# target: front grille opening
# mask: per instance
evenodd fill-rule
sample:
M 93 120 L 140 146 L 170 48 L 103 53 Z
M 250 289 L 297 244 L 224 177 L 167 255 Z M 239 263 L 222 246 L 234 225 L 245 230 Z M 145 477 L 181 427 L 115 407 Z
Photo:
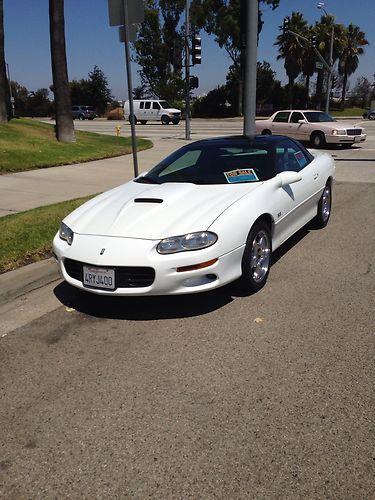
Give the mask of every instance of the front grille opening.
M 83 281 L 83 266 L 100 267 L 109 267 L 115 271 L 115 280 L 116 288 L 138 288 L 151 286 L 155 279 L 155 270 L 150 267 L 120 266 L 99 266 L 70 259 L 64 259 L 64 266 L 66 271 L 69 276 L 81 282 Z

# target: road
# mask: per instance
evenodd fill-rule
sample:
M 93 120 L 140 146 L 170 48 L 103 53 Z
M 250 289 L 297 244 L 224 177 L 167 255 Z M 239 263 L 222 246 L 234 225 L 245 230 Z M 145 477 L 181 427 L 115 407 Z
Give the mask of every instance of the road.
M 362 158 L 373 155 L 372 139 L 359 150 L 332 151 L 336 154 L 351 155 L 351 182 L 336 182 L 332 217 L 326 229 L 319 231 L 305 229 L 275 253 L 268 284 L 259 294 L 243 297 L 233 285 L 212 293 L 188 297 L 128 298 L 106 299 L 84 294 L 59 281 L 25 294 L 0 310 L 3 324 L 9 321 L 0 338 L 0 439 L 2 443 L 0 461 L 0 497 L 5 499 L 24 498 L 147 498 L 298 499 L 339 498 L 371 499 L 375 490 L 374 382 L 375 208 L 374 184 L 352 174 L 363 162 L 373 167 L 375 163 Z

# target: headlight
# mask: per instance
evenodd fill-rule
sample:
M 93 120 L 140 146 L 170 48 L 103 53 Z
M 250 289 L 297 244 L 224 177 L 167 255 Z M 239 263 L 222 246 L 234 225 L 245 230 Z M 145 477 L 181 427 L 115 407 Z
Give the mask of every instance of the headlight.
M 208 231 L 199 232 L 191 233 L 181 236 L 177 236 L 168 238 L 161 240 L 157 247 L 158 253 L 163 254 L 168 254 L 187 251 L 203 249 L 208 247 L 212 245 L 216 242 L 218 238 L 216 234 Z
M 62 223 L 61 224 L 59 232 L 59 237 L 63 240 L 65 240 L 70 246 L 72 243 L 74 234 L 73 232 L 66 224 Z
M 334 129 L 332 131 L 332 135 L 346 135 L 346 130 Z

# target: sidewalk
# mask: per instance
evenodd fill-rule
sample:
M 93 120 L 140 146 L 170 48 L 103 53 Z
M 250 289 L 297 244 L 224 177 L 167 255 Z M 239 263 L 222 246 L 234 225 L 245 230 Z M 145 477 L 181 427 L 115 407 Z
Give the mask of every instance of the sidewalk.
M 128 181 L 134 177 L 133 156 L 131 154 L 118 157 L 77 164 L 34 170 L 11 174 L 0 175 L 0 217 L 10 214 L 24 211 L 41 206 L 102 192 Z M 138 153 L 138 169 L 140 173 L 148 170 L 173 151 L 185 144 L 183 140 L 174 139 L 172 140 L 154 141 L 154 147 Z

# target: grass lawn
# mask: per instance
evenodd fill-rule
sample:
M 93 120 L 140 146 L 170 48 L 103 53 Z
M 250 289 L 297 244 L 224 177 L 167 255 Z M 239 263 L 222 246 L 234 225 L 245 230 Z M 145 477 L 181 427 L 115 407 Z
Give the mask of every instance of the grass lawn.
M 7 124 L 0 124 L 0 173 L 17 172 L 34 169 L 83 162 L 127 154 L 131 153 L 131 137 L 126 138 L 104 135 L 88 132 L 76 131 L 76 143 L 72 144 L 59 143 L 55 137 L 53 125 L 44 123 L 31 119 L 13 119 Z M 152 148 L 152 142 L 145 139 L 137 139 L 138 150 Z
M 38 208 L 28 211 L 16 214 L 5 216 L 0 218 L 0 274 L 20 267 L 26 264 L 40 260 L 51 256 L 51 249 L 53 237 L 59 228 L 62 220 L 67 214 L 92 197 L 93 196 L 86 197 Z
M 341 111 L 336 111 L 332 110 L 329 114 L 337 118 L 344 117 L 351 117 L 351 116 L 355 117 L 362 116 L 365 110 L 364 108 L 348 108 Z

